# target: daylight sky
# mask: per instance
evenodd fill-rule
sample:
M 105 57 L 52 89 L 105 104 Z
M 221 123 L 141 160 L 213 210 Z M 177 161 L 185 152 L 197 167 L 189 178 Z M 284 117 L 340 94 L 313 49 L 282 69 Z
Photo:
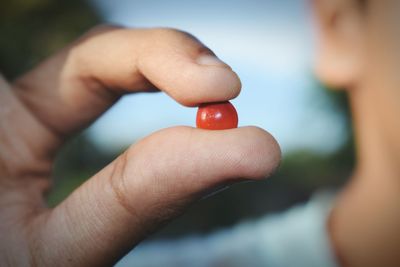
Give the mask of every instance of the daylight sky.
M 105 20 L 127 26 L 142 27 L 164 26 L 178 28 L 192 33 L 208 46 L 223 60 L 232 66 L 241 78 L 243 86 L 241 95 L 232 101 L 239 111 L 239 125 L 256 125 L 269 131 L 275 136 L 285 152 L 301 149 L 310 149 L 323 153 L 333 151 L 343 140 L 343 124 L 340 116 L 331 112 L 329 104 L 316 87 L 312 73 L 312 62 L 314 50 L 311 15 L 305 0 L 242 0 L 220 1 L 204 0 L 200 1 L 122 0 L 109 1 L 104 0 L 92 0 L 104 16 Z M 161 128 L 179 125 L 194 126 L 196 109 L 182 107 L 163 94 L 138 94 L 125 97 L 88 130 L 91 137 L 101 148 L 111 151 L 125 146 Z

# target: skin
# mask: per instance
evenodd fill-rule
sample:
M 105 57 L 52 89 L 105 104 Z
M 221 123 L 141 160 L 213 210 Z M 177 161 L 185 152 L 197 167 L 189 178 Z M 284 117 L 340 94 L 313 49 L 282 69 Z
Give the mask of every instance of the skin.
M 352 178 L 347 186 L 339 196 L 330 217 L 329 227 L 331 239 L 339 260 L 343 266 L 400 266 L 400 237 L 399 233 L 400 219 L 400 146 L 400 81 L 398 71 L 400 67 L 400 34 L 398 27 L 400 20 L 400 1 L 390 0 L 353 1 L 347 0 L 315 0 L 313 4 L 316 15 L 319 33 L 319 51 L 317 58 L 316 71 L 321 79 L 332 86 L 345 89 L 349 96 L 353 117 L 353 124 L 357 146 L 357 164 Z
M 258 180 L 269 176 L 278 166 L 280 159 L 280 149 L 273 137 L 262 129 L 255 127 L 248 127 L 219 131 L 209 131 L 187 127 L 175 127 L 159 131 L 145 138 L 130 148 L 70 195 L 67 199 L 54 209 L 46 208 L 44 194 L 51 188 L 51 170 L 57 151 L 67 138 L 89 125 L 124 94 L 133 92 L 161 90 L 184 106 L 195 106 L 201 103 L 224 101 L 234 98 L 239 94 L 241 85 L 239 79 L 229 66 L 214 57 L 211 51 L 189 34 L 169 29 L 132 30 L 113 27 L 98 27 L 12 83 L 0 78 L 0 266 L 111 266 L 150 233 L 181 213 L 192 203 L 211 191 L 245 179 Z

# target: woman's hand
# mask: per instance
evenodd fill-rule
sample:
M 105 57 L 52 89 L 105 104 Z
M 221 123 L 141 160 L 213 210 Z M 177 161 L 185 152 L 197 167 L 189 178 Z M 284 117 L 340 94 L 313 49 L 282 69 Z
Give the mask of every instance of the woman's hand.
M 180 213 L 191 203 L 210 190 L 245 179 L 261 179 L 270 175 L 280 162 L 280 150 L 275 140 L 264 130 L 254 127 L 248 127 L 219 131 L 209 131 L 187 127 L 174 127 L 156 132 L 132 146 L 109 165 L 91 178 L 54 209 L 48 209 L 45 204 L 44 195 L 51 185 L 51 171 L 56 152 L 67 138 L 90 124 L 125 93 L 161 90 L 185 106 L 195 106 L 201 103 L 228 100 L 238 96 L 241 87 L 239 79 L 229 66 L 219 61 L 210 50 L 189 34 L 169 29 L 126 29 L 108 26 L 102 26 L 91 31 L 86 35 L 11 84 L 0 79 L 0 266 L 93 266 L 110 265 L 114 263 L 151 232 Z

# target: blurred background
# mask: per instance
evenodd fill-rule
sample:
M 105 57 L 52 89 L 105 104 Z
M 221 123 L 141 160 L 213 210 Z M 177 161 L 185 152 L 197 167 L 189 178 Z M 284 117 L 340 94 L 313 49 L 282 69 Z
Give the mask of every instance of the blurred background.
M 108 22 L 135 27 L 150 27 L 161 26 L 178 28 L 190 32 L 196 36 L 234 69 L 242 79 L 243 89 L 241 95 L 233 101 L 239 112 L 239 125 L 257 125 L 271 132 L 281 145 L 284 153 L 282 166 L 274 176 L 263 182 L 239 184 L 219 194 L 198 202 L 184 215 L 150 238 L 154 240 L 174 238 L 191 234 L 202 234 L 226 227 L 242 221 L 255 219 L 266 214 L 278 212 L 308 200 L 316 190 L 341 187 L 348 177 L 354 161 L 352 136 L 346 99 L 341 93 L 328 90 L 315 79 L 312 69 L 315 46 L 312 19 L 306 0 L 271 0 L 193 1 L 119 0 L 113 1 L 99 0 L 87 1 L 15 0 L 0 2 L 0 70 L 10 80 L 27 71 L 40 61 L 75 39 L 96 24 Z M 48 198 L 49 205 L 56 205 L 85 180 L 115 158 L 122 151 L 139 139 L 159 129 L 177 125 L 194 126 L 196 109 L 182 107 L 163 94 L 137 94 L 125 97 L 80 135 L 70 140 L 59 155 L 54 172 L 55 188 Z

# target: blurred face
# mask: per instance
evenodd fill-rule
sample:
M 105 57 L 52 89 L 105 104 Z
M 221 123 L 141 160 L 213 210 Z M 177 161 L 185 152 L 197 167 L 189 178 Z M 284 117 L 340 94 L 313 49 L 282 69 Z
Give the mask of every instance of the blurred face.
M 400 8 L 400 0 L 313 0 L 319 33 L 319 51 L 317 56 L 316 71 L 320 79 L 332 86 L 346 90 L 351 104 L 357 149 L 357 165 L 352 181 L 340 195 L 330 219 L 330 234 L 337 253 L 344 262 L 343 266 L 400 266 L 398 225 L 400 225 L 399 208 L 400 143 Z
M 376 108 L 378 115 L 378 119 L 380 120 L 385 131 L 383 138 L 391 140 L 393 145 L 397 142 L 397 148 L 400 148 L 398 137 L 400 133 L 400 35 L 400 1 L 396 0 L 371 0 L 369 4 L 369 10 L 366 21 L 368 31 L 366 40 L 367 44 L 367 48 L 366 57 L 368 57 L 365 74 L 365 86 L 372 90 L 373 100 L 375 107 L 371 103 L 371 108 Z
M 394 101 L 393 104 L 400 105 L 400 17 L 400 1 L 396 0 L 372 0 L 369 4 L 369 11 L 366 15 L 366 22 L 368 29 L 366 41 L 367 43 L 367 55 L 368 57 L 366 78 L 368 76 L 370 81 L 376 88 L 376 90 L 387 90 L 392 98 L 386 100 L 390 102 Z
M 313 0 L 319 32 L 319 51 L 316 66 L 317 73 L 322 80 L 336 87 L 350 87 L 356 83 L 363 83 L 363 80 L 376 79 L 389 87 L 400 84 L 400 78 L 397 72 L 400 66 L 400 1 L 396 0 Z
M 317 26 L 319 31 L 318 38 L 319 48 L 316 60 L 316 73 L 322 81 L 333 87 L 346 89 L 350 95 L 353 106 L 363 106 L 362 110 L 355 119 L 359 119 L 364 116 L 366 120 L 374 120 L 375 126 L 381 128 L 381 138 L 390 140 L 392 144 L 399 143 L 398 138 L 400 132 L 400 0 L 314 0 L 313 5 L 315 13 Z

